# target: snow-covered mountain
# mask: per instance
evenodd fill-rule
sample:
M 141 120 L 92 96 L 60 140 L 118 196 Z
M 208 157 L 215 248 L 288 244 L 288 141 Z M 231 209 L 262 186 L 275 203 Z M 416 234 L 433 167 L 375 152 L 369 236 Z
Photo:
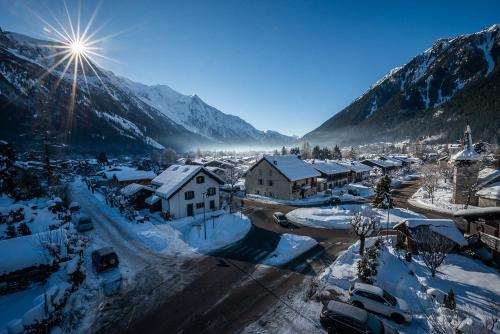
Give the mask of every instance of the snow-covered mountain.
M 260 131 L 239 117 L 224 113 L 206 103 L 197 95 L 185 95 L 178 92 L 166 85 L 154 85 L 150 86 L 135 82 L 122 77 L 115 78 L 121 82 L 135 95 L 150 106 L 160 111 L 175 122 L 183 126 L 188 130 L 206 137 L 216 142 L 225 143 L 229 142 L 245 144 L 246 143 L 260 143 L 263 145 L 274 145 L 293 143 L 296 139 L 296 137 L 286 136 L 274 131 Z
M 395 140 L 425 136 L 435 136 L 444 140 L 455 140 L 460 137 L 465 123 L 469 121 L 477 133 L 481 133 L 482 138 L 488 140 L 497 140 L 500 121 L 500 25 L 496 24 L 479 32 L 448 39 L 437 40 L 432 46 L 403 66 L 395 68 L 344 109 L 332 117 L 316 129 L 304 136 L 304 140 L 320 143 L 364 143 L 376 140 Z
M 225 114 L 205 103 L 197 96 L 186 96 L 176 92 L 167 86 L 146 86 L 115 75 L 90 62 L 77 69 L 77 85 L 73 88 L 75 70 L 73 66 L 66 66 L 67 62 L 60 53 L 60 44 L 36 39 L 20 34 L 0 31 L 0 113 L 2 138 L 21 144 L 32 145 L 34 140 L 40 140 L 40 135 L 49 130 L 56 141 L 69 150 L 94 152 L 100 150 L 131 152 L 154 148 L 172 147 L 178 150 L 192 149 L 198 147 L 248 145 L 283 145 L 295 139 L 272 132 L 259 131 L 238 117 Z

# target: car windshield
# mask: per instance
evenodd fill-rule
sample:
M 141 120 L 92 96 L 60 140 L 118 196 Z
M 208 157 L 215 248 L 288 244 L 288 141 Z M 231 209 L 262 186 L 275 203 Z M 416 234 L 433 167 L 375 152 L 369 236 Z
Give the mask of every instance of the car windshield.
M 368 314 L 368 318 L 367 319 L 366 324 L 369 329 L 371 333 L 378 334 L 383 334 L 384 332 L 383 324 L 382 323 L 379 319 L 374 316 L 370 314 Z
M 388 301 L 392 306 L 394 306 L 398 303 L 397 302 L 396 298 L 388 293 L 387 291 L 383 290 L 383 295 L 384 299 Z

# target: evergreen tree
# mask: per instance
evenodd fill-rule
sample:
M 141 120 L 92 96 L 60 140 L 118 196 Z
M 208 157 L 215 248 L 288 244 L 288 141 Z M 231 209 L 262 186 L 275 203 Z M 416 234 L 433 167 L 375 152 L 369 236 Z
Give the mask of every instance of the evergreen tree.
M 321 151 L 320 147 L 316 145 L 316 146 L 313 147 L 312 154 L 312 158 L 315 159 L 321 159 Z
M 284 155 L 288 154 L 287 151 L 286 147 L 284 145 L 281 150 L 281 155 Z
M 391 180 L 389 176 L 388 175 L 384 175 L 377 184 L 375 189 L 375 193 L 372 202 L 374 207 L 379 208 L 387 208 L 387 206 L 385 202 L 388 200 L 389 201 L 388 205 L 391 209 L 392 205 L 392 200 L 390 190 L 391 185 Z
M 7 236 L 7 238 L 13 238 L 17 236 L 17 232 L 14 225 L 12 224 L 8 224 L 6 228 L 5 232 Z
M 333 152 L 332 157 L 334 160 L 342 160 L 342 154 L 338 145 L 335 145 Z
M 279 153 L 278 149 L 275 149 L 273 152 L 274 155 L 279 155 Z
M 104 165 L 107 164 L 108 164 L 108 160 L 105 152 L 100 152 L 97 158 L 98 162 Z
M 32 234 L 30 229 L 28 225 L 24 222 L 23 222 L 19 224 L 17 229 L 19 234 L 23 236 L 30 235 Z
M 348 153 L 347 159 L 348 158 L 350 160 L 357 160 L 357 154 L 352 146 L 350 150 Z
M 9 143 L 0 140 L 0 195 L 4 193 L 8 194 L 12 194 L 15 188 L 15 184 L 14 179 L 15 179 L 16 171 L 13 167 L 17 159 L 16 158 L 15 151 Z
M 449 293 L 446 295 L 443 301 L 444 306 L 449 309 L 453 310 L 456 309 L 456 304 L 455 297 L 454 293 L 452 289 L 450 289 Z
M 290 154 L 297 155 L 301 154 L 300 153 L 300 151 L 299 147 L 294 147 L 290 148 Z
M 332 159 L 333 157 L 332 151 L 329 149 L 327 148 L 329 147 L 324 147 L 322 151 L 322 159 Z

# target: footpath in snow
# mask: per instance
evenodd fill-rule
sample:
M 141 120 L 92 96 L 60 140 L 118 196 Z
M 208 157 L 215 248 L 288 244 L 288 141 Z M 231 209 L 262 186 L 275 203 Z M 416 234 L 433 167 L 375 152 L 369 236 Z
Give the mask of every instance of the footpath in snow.
M 380 220 L 382 227 L 386 227 L 387 217 L 387 210 L 379 209 L 373 209 L 372 204 L 345 204 L 336 206 L 313 208 L 301 208 L 293 210 L 287 214 L 287 218 L 292 222 L 302 225 L 318 228 L 345 229 L 351 229 L 350 221 L 353 215 L 358 212 L 371 209 Z M 398 208 L 391 208 L 389 214 L 389 226 L 390 228 L 406 219 L 413 218 L 424 218 L 419 214 L 406 209 Z

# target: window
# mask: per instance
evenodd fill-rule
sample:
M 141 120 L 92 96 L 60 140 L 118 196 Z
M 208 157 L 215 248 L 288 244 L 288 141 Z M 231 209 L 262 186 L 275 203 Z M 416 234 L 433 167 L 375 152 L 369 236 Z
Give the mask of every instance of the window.
M 273 186 L 273 181 L 272 180 L 268 180 L 268 186 Z
M 263 180 L 262 179 L 258 179 L 258 183 L 259 185 L 263 185 Z
M 199 184 L 201 184 L 205 182 L 205 177 L 203 176 L 200 176 L 196 177 L 196 182 Z
M 213 210 L 215 209 L 215 201 L 213 200 L 211 200 L 209 204 L 210 205 L 210 209 Z
M 257 190 L 256 193 L 258 195 L 260 195 L 260 191 Z
M 216 193 L 216 189 L 215 187 L 211 187 L 207 189 L 207 197 L 210 196 L 214 196 Z
M 185 200 L 190 200 L 194 198 L 194 191 L 186 191 L 185 194 Z
M 201 203 L 196 203 L 196 209 L 204 208 L 204 202 L 199 202 Z

